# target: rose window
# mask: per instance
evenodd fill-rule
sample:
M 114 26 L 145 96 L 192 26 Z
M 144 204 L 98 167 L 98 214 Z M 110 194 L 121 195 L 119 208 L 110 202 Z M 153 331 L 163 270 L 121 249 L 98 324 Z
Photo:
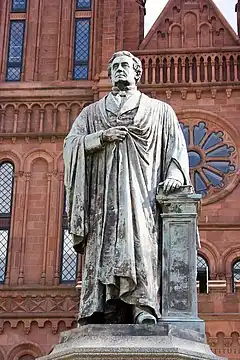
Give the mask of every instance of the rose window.
M 188 150 L 190 171 L 191 180 L 194 186 L 196 192 L 201 194 L 204 196 L 211 196 L 228 186 L 236 172 L 236 160 L 237 156 L 235 147 L 231 138 L 224 130 L 217 130 L 211 123 L 207 124 L 203 121 L 184 121 L 184 124 L 180 123 L 184 135 Z

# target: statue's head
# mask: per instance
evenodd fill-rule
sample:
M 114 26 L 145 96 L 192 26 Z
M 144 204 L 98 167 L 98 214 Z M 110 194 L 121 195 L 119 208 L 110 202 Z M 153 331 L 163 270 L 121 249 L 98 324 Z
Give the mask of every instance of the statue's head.
M 117 86 L 121 85 L 125 86 L 132 85 L 136 85 L 139 81 L 141 77 L 142 73 L 142 65 L 140 60 L 128 51 L 120 51 L 113 54 L 113 55 L 109 61 L 108 68 L 108 75 L 110 78 L 113 86 Z

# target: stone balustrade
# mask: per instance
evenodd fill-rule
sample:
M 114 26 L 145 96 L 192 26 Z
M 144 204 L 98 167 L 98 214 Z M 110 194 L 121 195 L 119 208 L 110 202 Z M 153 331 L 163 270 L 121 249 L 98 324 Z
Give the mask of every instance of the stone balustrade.
M 166 52 L 156 52 L 152 54 L 145 55 L 142 51 L 135 52 L 135 55 L 139 57 L 143 66 L 143 73 L 141 83 L 147 85 L 164 84 L 169 85 L 174 84 L 178 84 L 181 86 L 189 84 L 207 84 L 234 83 L 240 81 L 240 60 L 239 49 L 226 52 L 210 53 L 204 53 L 195 51 L 190 54 L 174 53 L 176 54 L 166 54 Z

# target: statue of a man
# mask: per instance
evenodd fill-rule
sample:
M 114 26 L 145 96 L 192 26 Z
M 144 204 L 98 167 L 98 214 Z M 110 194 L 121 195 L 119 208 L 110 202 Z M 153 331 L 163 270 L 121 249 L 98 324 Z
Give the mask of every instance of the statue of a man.
M 183 185 L 189 184 L 189 170 L 187 150 L 182 132 L 175 114 L 169 105 L 161 101 L 153 99 L 138 91 L 136 84 L 141 79 L 142 69 L 141 61 L 126 50 L 114 54 L 109 62 L 108 72 L 113 86 L 112 90 L 107 96 L 83 109 L 75 121 L 64 143 L 65 183 L 70 232 L 73 236 L 74 247 L 77 252 L 85 255 L 85 262 L 82 283 L 79 317 L 79 324 L 94 323 L 156 323 L 160 315 L 159 293 L 161 276 L 159 257 L 161 250 L 161 232 L 159 226 L 160 212 L 155 199 L 158 186 L 161 182 L 165 193 L 171 192 Z

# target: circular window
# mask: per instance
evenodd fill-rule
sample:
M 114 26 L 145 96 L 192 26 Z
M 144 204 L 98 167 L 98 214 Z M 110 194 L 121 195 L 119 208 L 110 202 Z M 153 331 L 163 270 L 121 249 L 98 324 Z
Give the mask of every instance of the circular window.
M 184 135 L 188 150 L 190 171 L 191 180 L 197 193 L 202 194 L 206 204 L 216 200 L 216 195 L 229 186 L 236 174 L 237 162 L 237 154 L 234 142 L 228 133 L 219 126 L 219 130 L 216 130 L 216 125 L 209 122 L 198 120 L 191 120 L 181 121 L 180 124 Z

